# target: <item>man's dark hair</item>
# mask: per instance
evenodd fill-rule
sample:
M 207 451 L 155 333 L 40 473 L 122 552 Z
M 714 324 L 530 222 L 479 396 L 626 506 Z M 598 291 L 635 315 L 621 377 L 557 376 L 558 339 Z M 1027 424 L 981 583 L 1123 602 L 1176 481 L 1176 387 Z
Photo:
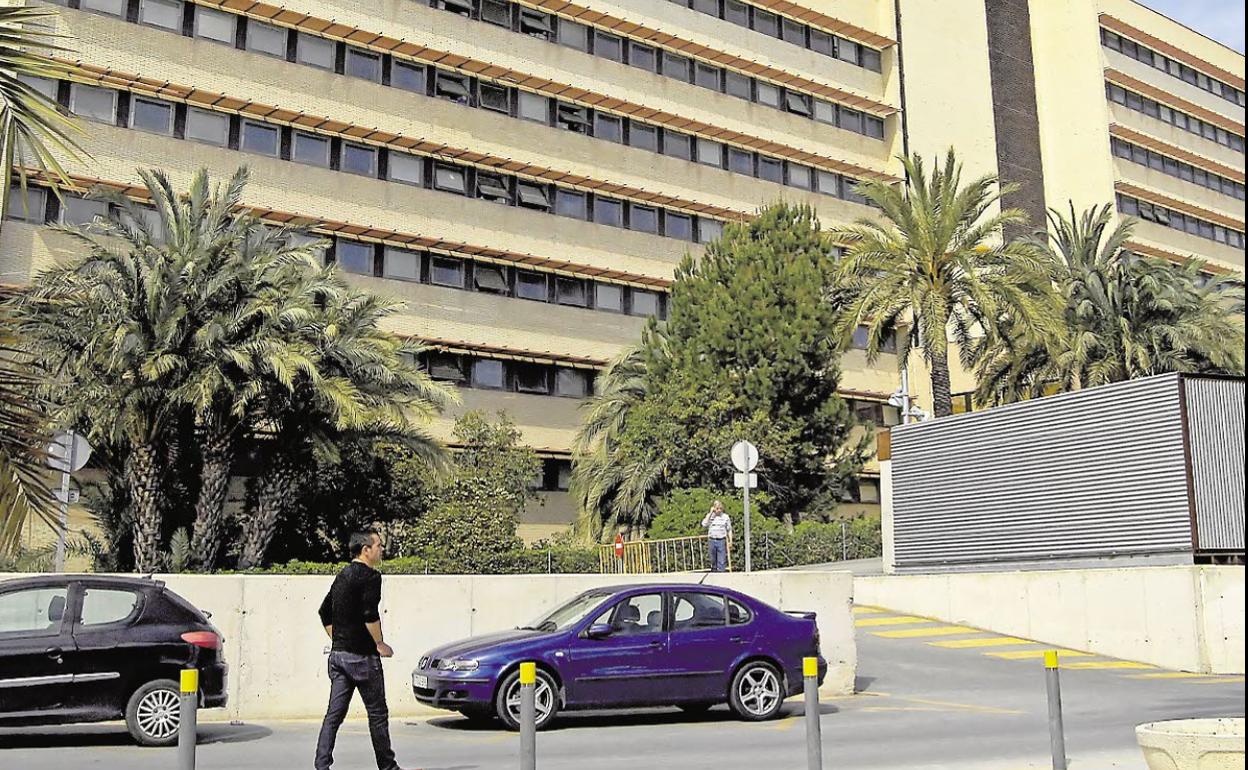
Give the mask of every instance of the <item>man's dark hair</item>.
M 369 529 L 351 533 L 349 541 L 349 554 L 350 558 L 358 558 L 364 548 L 372 545 L 374 537 L 379 536 L 375 530 Z

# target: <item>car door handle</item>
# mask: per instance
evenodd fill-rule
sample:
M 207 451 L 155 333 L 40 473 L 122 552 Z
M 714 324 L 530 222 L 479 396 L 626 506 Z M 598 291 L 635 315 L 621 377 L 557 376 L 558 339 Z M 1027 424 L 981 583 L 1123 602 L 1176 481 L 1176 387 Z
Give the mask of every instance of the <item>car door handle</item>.
M 743 637 L 739 636 L 730 636 L 730 642 L 737 643 L 744 643 Z
M 663 647 L 663 643 L 658 641 L 653 642 L 649 643 L 649 647 L 656 649 Z
M 58 664 L 62 664 L 64 652 L 63 648 L 57 647 L 50 647 L 45 650 L 45 655 L 49 658 L 55 660 Z

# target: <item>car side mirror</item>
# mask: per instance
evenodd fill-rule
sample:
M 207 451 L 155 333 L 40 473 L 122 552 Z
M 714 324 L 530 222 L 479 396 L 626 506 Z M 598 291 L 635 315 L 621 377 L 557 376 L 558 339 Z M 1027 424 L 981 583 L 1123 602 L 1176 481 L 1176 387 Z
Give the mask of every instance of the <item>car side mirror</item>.
M 592 624 L 584 633 L 584 637 L 590 639 L 603 639 L 609 637 L 613 632 L 613 627 L 609 624 Z

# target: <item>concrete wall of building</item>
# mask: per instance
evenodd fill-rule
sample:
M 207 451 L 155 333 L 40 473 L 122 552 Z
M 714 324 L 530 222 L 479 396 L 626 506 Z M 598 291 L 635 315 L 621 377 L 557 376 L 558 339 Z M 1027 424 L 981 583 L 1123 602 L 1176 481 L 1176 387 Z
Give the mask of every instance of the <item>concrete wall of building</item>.
M 1114 177 L 1109 148 L 1107 102 L 1104 93 L 1104 78 L 1096 9 L 1090 0 L 1034 0 L 1030 3 L 1032 47 L 1035 62 L 1036 92 L 1044 170 L 1045 198 L 1048 206 L 1067 211 L 1072 201 L 1077 211 L 1112 202 Z
M 328 644 L 316 612 L 333 578 L 328 576 L 223 576 L 158 575 L 173 590 L 207 612 L 225 638 L 225 657 L 229 666 L 229 708 L 205 713 L 203 717 L 253 720 L 315 718 L 322 714 L 328 686 L 323 648 Z M 475 576 L 390 576 L 383 583 L 382 620 L 387 641 L 395 648 L 396 656 L 386 662 L 386 680 L 392 717 L 409 716 L 422 710 L 412 697 L 410 675 L 421 655 L 429 649 L 461 638 L 508 629 L 527 622 L 587 589 L 608 585 L 699 580 L 699 575 L 665 575 L 625 580 L 609 575 Z M 706 576 L 705 584 L 732 587 L 782 609 L 817 611 L 823 656 L 829 660 L 829 672 L 822 691 L 830 695 L 852 694 L 857 658 L 851 614 L 853 579 L 848 572 L 777 572 L 751 575 L 729 574 Z M 363 716 L 358 698 L 352 706 Z
M 954 147 L 964 166 L 964 177 L 970 179 L 997 173 L 997 158 L 984 0 L 901 0 L 901 30 L 905 77 L 906 114 L 910 151 L 929 159 L 942 158 L 950 147 Z
M 860 577 L 855 580 L 855 602 L 981 628 L 1086 652 L 1147 663 L 1174 670 L 1239 675 L 1245 671 L 1244 567 L 1240 566 L 1169 566 L 923 575 L 895 575 Z

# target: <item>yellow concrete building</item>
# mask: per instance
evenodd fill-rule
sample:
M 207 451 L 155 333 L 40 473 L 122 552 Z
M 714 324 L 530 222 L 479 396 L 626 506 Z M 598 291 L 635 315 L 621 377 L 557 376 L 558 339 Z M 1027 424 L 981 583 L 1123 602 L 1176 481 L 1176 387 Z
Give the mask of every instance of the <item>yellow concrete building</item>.
M 973 174 L 995 172 L 1024 184 L 1019 203 L 1027 208 L 1112 201 L 1154 217 L 1139 230 L 1139 250 L 1178 257 L 1194 252 L 1227 269 L 1243 265 L 1243 57 L 1125 0 L 979 0 L 284 0 L 62 0 L 57 28 L 70 42 L 71 78 L 32 83 L 84 120 L 87 160 L 67 164 L 79 185 L 108 184 L 136 193 L 138 166 L 161 166 L 180 187 L 202 166 L 221 179 L 245 163 L 253 172 L 245 203 L 273 223 L 304 219 L 335 243 L 329 255 L 359 286 L 400 298 L 408 307 L 392 328 L 440 348 L 428 363 L 434 376 L 461 384 L 465 408 L 505 409 L 545 459 L 546 503 L 526 515 L 525 535 L 547 534 L 575 518 L 568 497 L 569 447 L 596 370 L 636 341 L 647 316 L 663 317 L 674 266 L 732 222 L 779 198 L 809 202 L 828 225 L 872 214 L 852 189 L 863 178 L 900 182 L 897 155 L 908 150 L 932 155 L 954 145 Z M 0 282 L 19 283 L 70 252 L 71 244 L 46 224 L 91 221 L 99 207 L 71 196 L 63 204 L 38 189 L 12 208 L 0 245 Z M 883 402 L 899 385 L 897 360 L 887 354 L 870 367 L 856 348 L 845 355 L 843 387 L 862 415 L 890 424 L 897 412 Z M 1124 51 L 1123 39 L 1166 57 L 1159 69 Z M 871 467 L 858 497 L 868 507 L 879 500 Z M 1196 224 L 1165 227 L 1157 206 Z M 918 366 L 910 382 L 925 407 L 925 375 Z M 1117 143 L 1143 147 L 1143 165 Z

